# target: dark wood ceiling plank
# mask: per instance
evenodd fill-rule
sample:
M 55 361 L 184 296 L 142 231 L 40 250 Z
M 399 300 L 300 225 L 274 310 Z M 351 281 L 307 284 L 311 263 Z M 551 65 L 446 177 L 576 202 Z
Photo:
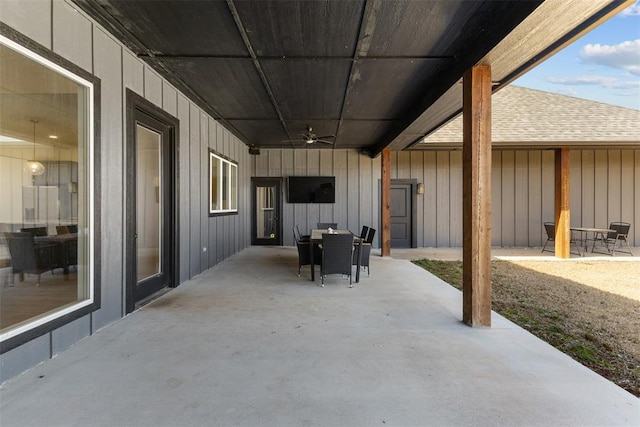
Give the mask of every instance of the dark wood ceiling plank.
M 403 117 L 407 105 L 413 105 L 420 101 L 429 84 L 432 84 L 438 72 L 449 64 L 452 60 L 404 60 L 382 61 L 363 58 L 358 61 L 354 69 L 354 74 L 359 77 L 352 81 L 343 113 L 343 119 L 368 119 L 397 120 Z
M 162 60 L 168 67 L 184 79 L 190 82 L 190 87 L 203 98 L 223 117 L 256 117 L 272 119 L 278 119 L 277 115 L 270 102 L 268 95 L 265 91 L 261 80 L 250 59 L 223 60 L 211 59 L 174 60 L 168 58 Z
M 306 118 L 310 120 L 323 119 L 339 120 L 344 90 L 347 84 L 351 61 L 342 59 L 343 60 L 307 60 L 303 61 L 273 60 L 259 60 L 272 87 L 275 98 L 279 100 L 281 111 L 286 120 Z M 301 131 L 305 129 L 291 128 L 292 132 Z
M 257 57 L 269 56 L 288 57 L 295 56 L 344 57 L 352 57 L 356 46 L 358 25 L 362 14 L 363 1 L 270 1 L 261 0 L 257 1 L 242 1 L 234 3 Z
M 402 115 L 402 120 L 398 121 L 395 127 L 379 140 L 367 148 L 366 153 L 373 158 L 379 155 L 383 148 L 388 146 L 435 102 L 458 81 L 467 69 L 476 64 L 495 46 L 534 10 L 543 0 L 524 0 L 516 2 L 501 2 L 485 1 L 474 17 L 477 26 L 468 29 L 465 39 L 472 36 L 473 43 L 468 45 L 466 51 L 460 53 L 450 65 L 435 76 L 432 83 L 425 91 L 424 95 L 415 103 L 407 106 Z M 486 31 L 489 27 L 493 31 Z

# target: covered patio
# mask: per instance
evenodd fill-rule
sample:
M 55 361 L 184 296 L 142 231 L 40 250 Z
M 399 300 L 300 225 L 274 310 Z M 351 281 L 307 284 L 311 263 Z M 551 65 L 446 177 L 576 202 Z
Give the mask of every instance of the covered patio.
M 132 314 L 76 344 L 66 352 L 3 384 L 0 409 L 3 425 L 232 425 L 236 426 L 335 425 L 638 425 L 640 418 L 639 400 L 500 316 L 492 312 L 492 328 L 468 328 L 461 319 L 462 294 L 407 260 L 394 257 L 371 257 L 372 275 L 350 289 L 346 279 L 330 275 L 324 289 L 308 281 L 308 267 L 298 278 L 296 249 L 289 247 L 249 247 Z

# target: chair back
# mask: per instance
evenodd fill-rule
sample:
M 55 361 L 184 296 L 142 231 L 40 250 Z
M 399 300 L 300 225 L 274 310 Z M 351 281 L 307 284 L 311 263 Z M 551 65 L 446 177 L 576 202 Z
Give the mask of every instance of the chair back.
M 341 234 L 332 234 L 324 233 L 322 236 L 322 268 L 323 274 L 346 274 L 350 275 L 352 266 L 353 240 L 353 236 L 351 233 Z
M 317 224 L 317 228 L 320 229 L 329 229 L 327 228 L 337 229 L 338 226 L 337 223 L 324 223 L 318 222 Z
M 615 230 L 615 232 L 609 232 L 606 238 L 613 239 L 617 239 L 619 235 L 627 238 L 630 228 L 630 224 L 625 222 L 611 222 L 608 229 Z
M 555 237 L 555 223 L 549 222 L 544 222 L 544 226 L 547 236 L 548 239 L 553 240 Z
M 30 234 L 33 236 L 47 236 L 47 227 L 32 227 L 30 228 L 21 228 L 21 232 Z
M 303 242 L 311 240 L 310 239 L 310 235 L 302 235 L 299 229 L 298 225 L 296 225 L 295 228 L 294 235 L 297 230 L 298 241 L 299 240 Z
M 372 244 L 376 231 L 376 229 L 370 228 L 369 227 L 368 233 L 364 241 L 365 243 Z
M 36 265 L 36 259 L 34 235 L 28 232 L 14 232 L 12 233 L 5 233 L 5 237 L 8 246 L 14 273 L 17 273 L 33 269 Z
M 368 233 L 369 233 L 370 228 L 367 226 L 363 226 L 359 237 L 364 241 L 366 241 Z

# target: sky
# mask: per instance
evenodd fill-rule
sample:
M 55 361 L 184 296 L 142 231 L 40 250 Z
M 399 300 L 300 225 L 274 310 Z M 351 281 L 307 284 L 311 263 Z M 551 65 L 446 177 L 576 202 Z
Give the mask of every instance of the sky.
M 633 4 L 560 51 L 512 83 L 511 84 L 625 107 L 640 110 L 640 0 Z

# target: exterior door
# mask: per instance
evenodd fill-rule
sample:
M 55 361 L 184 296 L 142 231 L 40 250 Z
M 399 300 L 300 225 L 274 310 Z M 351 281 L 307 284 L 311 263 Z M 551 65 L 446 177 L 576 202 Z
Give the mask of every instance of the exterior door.
M 252 178 L 252 245 L 282 245 L 282 224 L 281 217 L 282 203 L 281 186 L 282 180 L 279 178 Z
M 129 132 L 127 151 L 127 213 L 127 312 L 133 311 L 137 304 L 164 288 L 176 286 L 177 257 L 176 256 L 175 191 L 176 186 L 174 168 L 175 128 L 146 112 L 139 109 L 133 109 Z
M 390 208 L 391 222 L 390 232 L 391 236 L 391 248 L 406 248 L 417 247 L 416 243 L 415 206 L 416 182 L 413 180 L 391 180 L 391 208 Z

